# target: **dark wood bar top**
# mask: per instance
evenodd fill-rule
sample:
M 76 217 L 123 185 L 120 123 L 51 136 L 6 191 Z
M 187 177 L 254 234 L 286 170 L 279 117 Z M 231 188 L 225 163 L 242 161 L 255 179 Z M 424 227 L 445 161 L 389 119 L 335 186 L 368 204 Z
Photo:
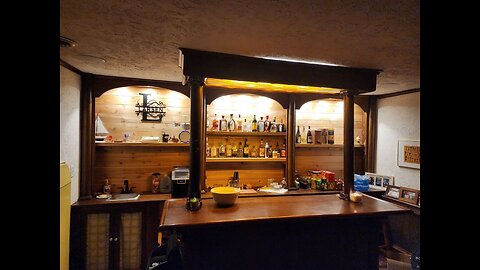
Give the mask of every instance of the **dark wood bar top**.
M 185 199 L 177 199 L 167 200 L 165 203 L 162 216 L 160 223 L 160 230 L 213 225 L 226 223 L 281 220 L 308 219 L 323 219 L 343 217 L 351 217 L 384 216 L 394 214 L 405 214 L 413 212 L 406 208 L 366 195 L 363 196 L 362 202 L 358 203 L 351 202 L 339 199 L 336 194 L 328 194 L 320 196 L 313 195 L 297 196 L 282 196 L 258 198 L 259 197 L 238 198 L 235 204 L 229 207 L 220 207 L 212 200 L 203 200 L 203 205 L 200 210 L 193 212 L 185 210 Z

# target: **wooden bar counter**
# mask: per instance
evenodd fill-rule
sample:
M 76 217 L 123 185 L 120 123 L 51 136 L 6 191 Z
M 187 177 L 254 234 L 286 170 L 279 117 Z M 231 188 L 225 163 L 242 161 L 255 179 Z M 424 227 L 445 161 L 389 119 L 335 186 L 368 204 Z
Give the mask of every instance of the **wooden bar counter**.
M 218 207 L 212 199 L 203 199 L 203 206 L 199 211 L 193 212 L 185 210 L 185 199 L 166 200 L 159 228 L 162 231 L 174 230 L 181 234 L 181 238 L 184 245 L 184 262 L 186 269 L 378 269 L 378 249 L 381 223 L 387 215 L 411 213 L 411 210 L 365 195 L 361 203 L 356 203 L 340 200 L 336 194 L 324 195 L 258 197 L 238 198 L 234 206 L 228 207 Z

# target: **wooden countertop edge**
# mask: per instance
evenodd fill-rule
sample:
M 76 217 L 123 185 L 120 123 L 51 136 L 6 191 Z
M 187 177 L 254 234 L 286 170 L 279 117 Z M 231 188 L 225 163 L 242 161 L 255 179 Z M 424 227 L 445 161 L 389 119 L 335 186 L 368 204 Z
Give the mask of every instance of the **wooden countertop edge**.
M 188 228 L 196 228 L 219 225 L 225 225 L 237 223 L 245 224 L 246 223 L 258 223 L 280 221 L 307 220 L 322 219 L 320 220 L 333 219 L 360 218 L 377 217 L 381 217 L 391 215 L 395 215 L 406 214 L 413 211 L 409 209 L 404 209 L 406 210 L 402 212 L 396 211 L 387 211 L 367 213 L 355 214 L 341 214 L 343 215 L 335 214 L 324 214 L 304 216 L 288 216 L 270 217 L 266 217 L 243 219 L 231 220 L 227 221 L 223 220 L 219 220 L 212 222 L 206 222 L 187 224 L 180 224 L 162 225 L 164 222 L 166 214 L 166 211 L 162 211 L 162 218 L 159 226 L 159 230 L 166 230 Z M 168 200 L 164 206 L 167 208 Z

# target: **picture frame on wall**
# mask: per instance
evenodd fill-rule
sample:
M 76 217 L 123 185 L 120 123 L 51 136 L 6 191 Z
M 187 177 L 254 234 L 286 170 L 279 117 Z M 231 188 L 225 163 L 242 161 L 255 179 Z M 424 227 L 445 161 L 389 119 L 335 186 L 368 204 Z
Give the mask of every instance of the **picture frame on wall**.
M 405 167 L 409 168 L 420 169 L 420 140 L 398 140 L 397 159 L 397 165 L 400 167 Z
M 390 176 L 377 174 L 368 172 L 364 173 L 369 179 L 369 186 L 372 188 L 376 189 L 385 190 L 387 186 L 392 185 L 394 185 L 394 176 Z

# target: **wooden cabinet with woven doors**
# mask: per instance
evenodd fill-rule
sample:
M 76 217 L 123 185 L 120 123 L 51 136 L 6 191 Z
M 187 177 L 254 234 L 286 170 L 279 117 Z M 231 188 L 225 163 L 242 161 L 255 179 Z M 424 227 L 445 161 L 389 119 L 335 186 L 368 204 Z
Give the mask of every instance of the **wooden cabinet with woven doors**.
M 146 265 L 148 257 L 151 251 L 157 244 L 157 231 L 154 229 L 158 227 L 160 208 L 160 202 L 151 202 L 149 203 L 122 203 L 80 206 L 72 207 L 72 230 L 71 257 L 70 269 L 144 269 Z

